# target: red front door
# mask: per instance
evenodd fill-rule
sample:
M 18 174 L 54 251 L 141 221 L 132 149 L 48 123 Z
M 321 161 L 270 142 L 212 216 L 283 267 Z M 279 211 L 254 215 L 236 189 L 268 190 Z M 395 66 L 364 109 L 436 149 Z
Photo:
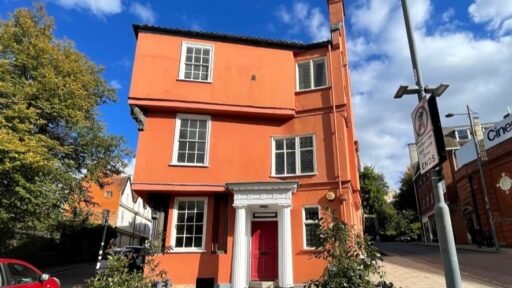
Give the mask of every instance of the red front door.
M 278 278 L 278 240 L 277 221 L 252 221 L 251 242 L 251 280 L 270 280 L 272 281 Z

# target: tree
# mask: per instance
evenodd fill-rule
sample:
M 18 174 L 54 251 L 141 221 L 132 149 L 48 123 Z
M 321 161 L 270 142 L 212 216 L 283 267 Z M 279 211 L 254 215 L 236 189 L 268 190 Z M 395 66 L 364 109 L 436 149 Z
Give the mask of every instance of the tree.
M 400 184 L 399 191 L 394 202 L 394 205 L 396 209 L 401 211 L 408 210 L 416 211 L 417 209 L 415 194 L 413 184 L 413 169 L 410 165 L 404 172 L 400 180 Z
M 385 197 L 388 192 L 389 187 L 382 173 L 378 173 L 372 166 L 364 166 L 362 173 L 360 174 L 361 192 L 364 213 L 369 214 L 376 215 L 379 228 L 380 231 L 385 230 L 388 225 L 394 216 L 395 212 L 392 206 L 387 202 Z
M 383 174 L 377 172 L 374 167 L 365 165 L 360 175 L 361 188 L 361 192 L 363 203 L 363 209 L 366 214 L 377 214 L 379 210 L 382 210 L 387 203 L 385 197 L 389 190 L 389 186 L 384 178 Z
M 103 69 L 92 62 L 75 49 L 72 41 L 55 39 L 53 19 L 47 15 L 43 5 L 37 5 L 32 9 L 21 8 L 12 13 L 7 20 L 0 19 L 0 223 L 1 237 L 9 239 L 16 230 L 33 231 L 46 229 L 60 217 L 65 207 L 72 208 L 88 196 L 81 184 L 84 180 L 97 182 L 109 175 L 121 172 L 125 165 L 123 159 L 129 156 L 129 151 L 121 145 L 125 142 L 121 137 L 106 135 L 103 124 L 98 119 L 98 106 L 116 101 L 116 93 L 101 76 Z M 0 247 L 5 243 L 0 240 Z

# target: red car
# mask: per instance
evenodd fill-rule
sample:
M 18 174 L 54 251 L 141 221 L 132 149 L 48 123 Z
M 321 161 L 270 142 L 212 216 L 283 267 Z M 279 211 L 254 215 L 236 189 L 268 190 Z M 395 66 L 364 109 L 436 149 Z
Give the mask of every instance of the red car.
M 60 283 L 58 279 L 43 273 L 33 266 L 23 261 L 12 259 L 0 258 L 0 287 L 19 288 L 60 288 Z

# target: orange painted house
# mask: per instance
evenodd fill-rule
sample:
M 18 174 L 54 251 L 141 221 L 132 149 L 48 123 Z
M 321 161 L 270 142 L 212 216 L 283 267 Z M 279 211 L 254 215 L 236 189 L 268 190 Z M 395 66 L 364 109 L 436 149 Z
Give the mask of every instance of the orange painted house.
M 329 41 L 308 44 L 241 36 L 138 25 L 133 25 L 137 43 L 129 99 L 133 117 L 140 127 L 132 189 L 148 201 L 161 217 L 159 227 L 164 248 L 159 260 L 175 287 L 248 287 L 259 281 L 277 281 L 280 287 L 292 287 L 319 277 L 326 265 L 323 260 L 313 258 L 314 237 L 321 206 L 335 209 L 342 219 L 361 232 L 362 216 L 358 177 L 359 160 L 350 90 L 342 0 L 329 0 L 329 6 L 332 37 Z
M 117 235 L 115 242 L 116 247 L 123 247 L 129 245 L 143 245 L 145 241 L 150 239 L 152 220 L 151 210 L 143 200 L 131 190 L 131 182 L 129 176 L 116 175 L 104 180 L 103 188 L 96 184 L 89 182 L 84 185 L 88 190 L 93 205 L 89 206 L 83 206 L 84 209 L 91 214 L 90 220 L 94 223 L 103 223 L 104 216 L 108 215 L 108 223 L 116 229 Z

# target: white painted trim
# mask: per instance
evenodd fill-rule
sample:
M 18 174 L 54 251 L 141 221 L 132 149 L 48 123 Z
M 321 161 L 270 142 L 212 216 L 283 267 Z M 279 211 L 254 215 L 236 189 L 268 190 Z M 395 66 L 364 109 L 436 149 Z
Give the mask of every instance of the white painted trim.
M 298 183 L 294 181 L 283 182 L 266 182 L 244 183 L 227 183 L 226 186 L 234 195 L 233 200 L 234 201 L 233 205 L 236 206 L 261 205 L 292 205 L 292 194 L 297 190 Z
M 300 92 L 314 90 L 320 89 L 324 88 L 329 87 L 329 78 L 327 74 L 328 73 L 327 66 L 328 65 L 326 56 L 322 56 L 322 57 L 311 58 L 309 59 L 296 62 L 296 92 Z M 298 70 L 298 65 L 307 62 L 309 62 L 310 66 L 311 78 L 311 85 L 309 89 L 300 89 L 299 75 Z M 324 61 L 324 73 L 326 80 L 326 85 L 317 87 L 314 87 L 314 69 L 313 62 L 316 60 L 320 60 L 318 59 L 323 59 Z
M 301 176 L 316 175 L 317 173 L 316 137 L 316 134 L 310 133 L 311 134 L 306 134 L 291 136 L 272 136 L 271 139 L 272 154 L 271 165 L 271 172 L 270 176 L 279 178 L 280 177 L 290 177 Z M 285 169 L 285 174 L 279 175 L 275 173 L 275 140 L 286 139 L 290 139 L 295 137 L 295 147 L 296 155 L 295 153 L 296 169 L 295 174 L 286 174 L 286 166 Z M 300 138 L 304 137 L 312 137 L 313 146 L 312 151 L 313 149 L 313 162 L 314 168 L 313 166 L 314 171 L 306 173 L 300 173 L 301 169 L 300 162 L 301 158 L 300 151 L 301 151 L 300 146 Z M 285 155 L 286 158 L 286 152 Z
M 211 116 L 207 115 L 191 114 L 177 113 L 176 116 L 173 147 L 172 159 L 170 165 L 177 166 L 182 166 L 205 167 L 209 167 L 209 156 L 211 129 Z M 177 161 L 178 155 L 178 149 L 179 135 L 181 124 L 181 119 L 196 120 L 206 120 L 207 122 L 206 140 L 205 147 L 205 161 L 203 164 L 187 163 L 181 163 Z
M 306 250 L 315 250 L 315 247 L 308 247 L 306 241 L 306 224 L 315 223 L 319 223 L 319 221 L 314 222 L 312 221 L 308 221 L 310 222 L 306 223 L 305 214 L 305 209 L 308 208 L 317 208 L 318 210 L 319 218 L 321 217 L 320 212 L 321 214 L 321 209 L 320 205 L 304 205 L 302 208 L 302 215 L 303 241 L 303 249 Z
M 172 224 L 172 233 L 170 241 L 172 242 L 170 244 L 171 248 L 171 253 L 199 252 L 205 252 L 205 247 L 206 229 L 207 223 L 208 201 L 208 197 L 175 197 L 174 202 Z M 204 201 L 203 224 L 202 241 L 202 245 L 200 249 L 190 248 L 177 248 L 175 247 L 177 219 L 178 207 L 177 203 L 180 201 L 197 201 L 199 200 Z
M 214 53 L 214 45 L 210 44 L 184 41 L 182 43 L 180 59 L 179 74 L 178 79 L 181 80 L 196 82 L 211 83 L 213 82 L 213 75 Z M 185 71 L 186 49 L 188 47 L 206 48 L 210 49 L 210 57 L 208 78 L 207 80 L 203 80 L 185 79 L 184 75 Z

